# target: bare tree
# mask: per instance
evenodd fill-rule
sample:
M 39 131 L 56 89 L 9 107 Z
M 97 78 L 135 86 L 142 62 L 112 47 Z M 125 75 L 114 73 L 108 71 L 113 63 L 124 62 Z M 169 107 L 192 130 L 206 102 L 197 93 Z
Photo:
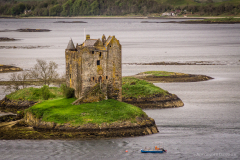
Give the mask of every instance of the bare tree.
M 58 74 L 56 70 L 58 67 L 58 66 L 55 62 L 51 61 L 48 63 L 44 60 L 37 59 L 37 65 L 36 63 L 32 69 L 31 67 L 30 74 L 31 78 L 34 78 L 38 80 L 43 81 L 44 85 L 48 85 L 49 86 L 51 82 L 52 82 L 56 79 L 58 78 Z
M 27 85 L 26 82 L 29 77 L 29 72 L 25 71 L 22 72 L 17 75 L 17 78 L 19 82 L 22 87 L 22 88 L 26 88 Z
M 11 93 L 12 89 L 14 91 L 20 90 L 18 89 L 25 88 L 27 86 L 26 81 L 28 79 L 29 75 L 30 74 L 26 71 L 24 71 L 20 73 L 13 72 L 15 73 L 10 74 L 9 78 L 10 78 L 11 83 L 7 84 L 5 88 L 5 91 L 10 91 Z

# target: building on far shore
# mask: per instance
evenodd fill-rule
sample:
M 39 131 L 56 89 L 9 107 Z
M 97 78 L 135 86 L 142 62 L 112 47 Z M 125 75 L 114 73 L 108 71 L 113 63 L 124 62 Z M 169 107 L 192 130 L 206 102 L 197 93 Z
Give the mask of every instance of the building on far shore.
M 121 45 L 118 40 L 114 36 L 110 36 L 106 39 L 105 35 L 102 36 L 102 40 L 98 39 L 90 39 L 90 35 L 86 35 L 86 40 L 82 44 L 74 46 L 73 40 L 70 40 L 67 47 L 65 51 L 66 65 L 66 83 L 68 87 L 75 89 L 75 97 L 78 99 L 72 104 L 78 104 L 92 102 L 96 102 L 105 99 L 115 99 L 122 102 L 122 66 L 121 68 L 122 60 L 121 61 L 122 54 Z

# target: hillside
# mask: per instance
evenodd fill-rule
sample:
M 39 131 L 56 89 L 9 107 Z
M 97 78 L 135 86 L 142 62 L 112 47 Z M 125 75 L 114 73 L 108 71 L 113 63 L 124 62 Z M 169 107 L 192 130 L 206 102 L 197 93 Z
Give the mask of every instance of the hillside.
M 129 1 L 123 0 L 114 0 L 116 1 L 108 0 L 17 0 L 14 4 L 13 1 L 5 0 L 7 1 L 0 1 L 0 15 L 5 16 L 9 15 L 26 17 L 31 16 L 89 16 L 93 15 L 94 16 L 98 15 L 107 16 L 135 16 L 133 15 L 153 16 L 151 15 L 160 16 L 164 12 L 174 12 L 178 14 L 178 16 L 185 15 L 215 16 L 221 15 L 224 16 L 235 16 L 240 14 L 240 1 L 236 0 L 147 0 L 149 1 L 141 0 L 133 0 Z

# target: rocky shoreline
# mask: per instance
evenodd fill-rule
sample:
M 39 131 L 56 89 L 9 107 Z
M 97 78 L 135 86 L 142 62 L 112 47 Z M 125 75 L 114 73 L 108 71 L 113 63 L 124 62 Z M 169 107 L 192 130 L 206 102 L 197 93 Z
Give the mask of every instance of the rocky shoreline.
M 106 123 L 100 124 L 87 124 L 79 126 L 73 126 L 69 124 L 58 124 L 51 122 L 45 122 L 40 119 L 36 118 L 30 112 L 26 113 L 25 118 L 20 120 L 8 122 L 4 122 L 0 123 L 0 139 L 6 139 L 4 140 L 15 139 L 91 139 L 106 138 L 123 137 L 140 136 L 154 134 L 159 132 L 154 120 L 154 119 L 147 117 L 148 118 L 138 117 L 135 118 L 136 122 L 134 124 L 130 121 L 119 122 L 115 122 L 110 124 Z
M 128 103 L 143 109 L 154 109 L 171 108 L 180 107 L 184 106 L 184 104 L 181 99 L 177 96 L 169 93 L 169 94 L 165 96 L 163 95 L 157 94 L 150 97 L 134 98 L 135 97 L 123 98 L 123 102 Z
M 87 124 L 79 126 L 73 126 L 69 124 L 58 124 L 51 122 L 45 122 L 37 118 L 29 112 L 23 114 L 23 111 L 36 103 L 31 101 L 12 101 L 6 98 L 0 101 L 0 110 L 7 112 L 13 112 L 0 116 L 0 139 L 79 139 L 77 138 L 88 139 L 118 137 L 140 136 L 145 135 L 153 134 L 159 132 L 156 126 L 154 119 L 147 117 L 135 117 L 135 123 L 129 121 L 109 123 L 104 123 L 99 125 L 95 124 Z M 16 112 L 18 114 L 12 114 Z
M 0 73 L 5 72 L 11 72 L 18 71 L 22 71 L 23 69 L 18 67 L 7 65 L 1 65 L 0 63 Z

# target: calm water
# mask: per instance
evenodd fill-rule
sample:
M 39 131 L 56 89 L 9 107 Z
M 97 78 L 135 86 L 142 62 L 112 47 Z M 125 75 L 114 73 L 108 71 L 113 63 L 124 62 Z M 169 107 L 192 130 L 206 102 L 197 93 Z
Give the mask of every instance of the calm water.
M 202 65 L 190 66 L 140 66 L 123 64 L 123 75 L 133 75 L 140 72 L 154 70 L 161 70 L 197 74 L 202 74 L 210 76 L 215 79 L 203 82 L 181 83 L 156 83 L 155 85 L 167 90 L 172 93 L 177 94 L 184 102 L 184 107 L 172 109 L 154 110 L 144 110 L 150 117 L 154 118 L 159 129 L 160 133 L 152 135 L 139 137 L 95 140 L 76 141 L 46 140 L 42 141 L 22 140 L 0 141 L 0 159 L 121 159 L 239 159 L 240 155 L 240 50 L 240 24 L 213 24 L 209 25 L 201 24 L 196 25 L 194 24 L 139 23 L 144 20 L 113 20 L 83 19 L 89 23 L 75 24 L 67 23 L 63 24 L 59 23 L 53 23 L 56 19 L 38 20 L 0 19 L 0 30 L 7 29 L 32 28 L 51 29 L 51 32 L 35 33 L 7 32 L 0 32 L 0 37 L 6 37 L 22 39 L 14 42 L 1 42 L 0 46 L 50 46 L 49 48 L 27 49 L 0 49 L 0 64 L 15 65 L 27 69 L 31 68 L 36 62 L 36 59 L 42 59 L 56 61 L 59 65 L 59 73 L 64 73 L 65 67 L 64 51 L 70 38 L 76 43 L 82 43 L 84 39 L 84 27 L 86 34 L 91 34 L 91 38 L 101 38 L 102 34 L 109 35 L 115 35 L 120 41 L 122 45 L 123 63 L 172 61 L 174 62 L 197 61 L 209 61 L 217 63 L 222 63 L 227 65 L 214 65 L 206 66 Z M 168 154 L 141 154 L 140 149 L 146 146 L 154 146 L 160 143 L 168 150 Z M 8 79 L 9 73 L 0 74 L 0 80 L 4 80 Z M 4 90 L 0 86 L 0 99 L 5 96 Z M 168 21 L 166 20 L 148 20 L 151 21 Z M 125 154 L 125 150 L 130 151 Z

